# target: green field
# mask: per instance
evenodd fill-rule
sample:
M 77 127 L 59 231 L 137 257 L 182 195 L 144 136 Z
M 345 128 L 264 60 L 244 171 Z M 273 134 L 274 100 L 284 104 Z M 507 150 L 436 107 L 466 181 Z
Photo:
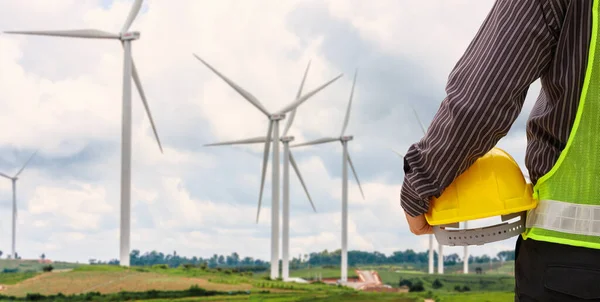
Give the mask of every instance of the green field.
M 40 272 L 42 265 L 30 262 L 19 263 L 2 260 L 2 264 L 21 268 L 23 273 L 0 273 L 0 284 L 5 287 L 0 294 L 9 296 L 24 297 L 28 294 L 37 293 L 44 295 L 55 295 L 59 293 L 71 295 L 93 292 L 104 295 L 114 295 L 124 291 L 142 293 L 149 290 L 168 291 L 185 291 L 194 285 L 206 290 L 224 294 L 215 296 L 184 298 L 155 299 L 151 301 L 340 301 L 422 301 L 426 298 L 432 298 L 436 301 L 455 301 L 466 302 L 475 301 L 490 302 L 513 301 L 514 277 L 510 276 L 512 263 L 506 263 L 482 274 L 472 274 L 466 275 L 450 272 L 443 275 L 429 275 L 413 267 L 397 266 L 360 267 L 360 269 L 372 269 L 377 270 L 383 282 L 397 288 L 401 280 L 423 283 L 424 292 L 398 293 L 372 293 L 356 291 L 352 289 L 333 285 L 288 283 L 269 279 L 267 273 L 235 273 L 229 270 L 203 270 L 199 268 L 122 267 L 116 266 L 62 264 L 61 268 L 75 268 L 70 271 L 44 273 Z M 291 277 L 312 278 L 319 273 L 322 278 L 339 278 L 340 273 L 339 268 L 328 268 L 317 267 L 308 269 L 291 270 Z M 239 295 L 227 295 L 227 292 L 244 291 Z M 458 292 L 455 287 L 463 288 L 468 287 L 468 291 Z M 349 271 L 349 277 L 356 276 L 353 267 Z M 437 278 L 439 287 L 434 289 L 433 284 Z

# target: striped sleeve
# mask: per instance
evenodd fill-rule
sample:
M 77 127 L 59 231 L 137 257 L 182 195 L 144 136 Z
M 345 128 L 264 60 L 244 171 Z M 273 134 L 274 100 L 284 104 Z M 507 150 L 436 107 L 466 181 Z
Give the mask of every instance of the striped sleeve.
M 478 158 L 490 150 L 508 131 L 520 112 L 529 86 L 545 72 L 551 62 L 556 39 L 550 30 L 547 22 L 548 16 L 540 2 L 535 0 L 497 0 L 474 38 L 450 74 L 446 88 L 446 97 L 442 102 L 425 136 L 418 142 L 410 146 L 406 154 L 404 166 L 405 175 L 400 196 L 402 208 L 412 217 L 428 212 L 430 197 L 436 197 Z M 483 195 L 481 203 L 486 201 Z

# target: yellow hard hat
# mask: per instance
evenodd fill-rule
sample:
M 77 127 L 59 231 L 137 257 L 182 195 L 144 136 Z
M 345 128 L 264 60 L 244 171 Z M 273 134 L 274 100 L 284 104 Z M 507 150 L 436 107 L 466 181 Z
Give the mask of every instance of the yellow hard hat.
M 515 160 L 502 149 L 495 147 L 477 160 L 449 186 L 445 189 L 439 198 L 432 198 L 430 209 L 425 215 L 429 224 L 433 226 L 438 241 L 445 245 L 479 245 L 508 238 L 520 234 L 524 229 L 524 220 L 526 211 L 536 207 L 537 202 L 533 197 L 532 185 L 527 183 L 521 170 Z M 458 226 L 458 223 L 473 220 L 492 217 L 501 216 L 504 221 L 520 216 L 522 221 L 516 224 L 504 224 L 473 230 L 462 230 L 450 231 L 439 227 L 446 226 Z

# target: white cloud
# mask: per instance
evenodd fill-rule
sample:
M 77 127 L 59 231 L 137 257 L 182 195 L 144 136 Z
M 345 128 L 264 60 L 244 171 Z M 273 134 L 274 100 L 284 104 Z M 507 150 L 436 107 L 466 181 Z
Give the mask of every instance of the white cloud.
M 349 1 L 343 0 L 327 0 L 328 6 L 332 15 L 336 18 L 350 22 L 360 33 L 361 38 L 375 42 L 384 52 L 409 58 L 428 68 L 434 78 L 444 80 L 457 60 L 462 54 L 479 28 L 482 22 L 493 5 L 493 1 L 454 1 L 450 4 L 444 1 L 404 1 L 382 0 L 375 3 L 356 0 Z

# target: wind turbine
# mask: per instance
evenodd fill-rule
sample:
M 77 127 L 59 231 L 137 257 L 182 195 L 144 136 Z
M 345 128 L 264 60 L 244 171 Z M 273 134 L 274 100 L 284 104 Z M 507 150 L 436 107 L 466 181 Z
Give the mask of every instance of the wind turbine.
M 348 262 L 347 255 L 347 227 L 348 205 L 348 178 L 347 163 L 349 163 L 359 187 L 359 188 L 364 199 L 364 195 L 358 177 L 348 152 L 347 146 L 348 142 L 352 140 L 354 136 L 348 135 L 344 135 L 348 124 L 352 101 L 357 74 L 357 69 L 354 76 L 352 88 L 344 122 L 340 137 L 335 137 L 323 138 L 299 144 L 293 145 L 290 147 L 295 147 L 313 145 L 339 141 L 343 146 L 342 169 L 342 234 L 341 273 L 341 281 L 345 283 L 347 280 L 347 266 Z
M 294 136 L 286 136 L 291 126 L 295 116 L 297 108 L 292 110 L 280 140 L 283 144 L 284 151 L 283 170 L 283 200 L 282 253 L 282 276 L 283 280 L 287 280 L 289 277 L 289 165 L 291 163 L 297 176 L 301 183 L 313 209 L 316 213 L 316 209 L 310 196 L 292 153 L 289 147 L 289 143 L 294 140 Z M 243 144 L 267 143 L 267 138 L 263 136 L 254 138 L 209 144 L 205 145 L 206 146 L 236 145 Z M 300 86 L 296 96 L 296 100 L 300 98 L 310 65 L 310 61 L 309 61 Z
M 140 38 L 140 32 L 128 32 L 141 7 L 143 0 L 135 0 L 135 1 L 124 24 L 119 33 L 114 33 L 93 29 L 67 30 L 37 31 L 7 31 L 4 33 L 13 34 L 52 36 L 77 38 L 100 39 L 110 39 L 119 40 L 124 50 L 123 84 L 122 109 L 122 135 L 121 158 L 121 197 L 120 240 L 120 265 L 125 266 L 130 266 L 130 219 L 131 177 L 131 137 L 132 133 L 131 118 L 132 114 L 131 93 L 131 80 L 132 76 L 146 111 L 161 152 L 163 151 L 151 113 L 131 54 L 131 42 Z
M 429 245 L 428 266 L 428 273 L 433 275 L 434 271 L 434 257 L 433 240 L 433 236 L 434 235 L 430 234 L 428 235 L 429 239 Z M 411 106 L 413 112 L 418 122 L 424 136 L 426 133 L 425 128 L 422 123 L 415 109 Z M 444 257 L 439 255 L 442 253 L 442 249 L 440 245 L 438 253 L 438 257 Z M 393 151 L 402 158 L 404 158 L 402 154 L 397 151 L 393 150 L 391 151 Z M 465 254 L 466 252 L 466 247 L 465 249 Z M 438 262 L 438 267 L 439 265 L 439 260 Z
M 464 274 L 468 274 L 469 272 L 469 262 L 468 247 L 466 244 L 464 247 L 463 266 L 463 272 Z M 468 229 L 468 223 L 466 220 L 464 223 L 464 229 Z
M 276 279 L 279 274 L 279 196 L 280 175 L 279 177 L 279 143 L 280 139 L 279 132 L 279 122 L 284 119 L 287 112 L 295 110 L 298 106 L 323 89 L 341 77 L 341 74 L 324 84 L 304 95 L 296 98 L 296 100 L 278 111 L 271 113 L 263 106 L 257 98 L 226 77 L 197 55 L 193 54 L 196 58 L 223 80 L 232 88 L 264 114 L 270 120 L 266 137 L 258 137 L 220 144 L 230 144 L 234 143 L 239 144 L 265 143 L 263 159 L 261 183 L 258 205 L 257 216 L 257 223 L 259 218 L 268 159 L 271 143 L 273 148 L 273 152 L 272 159 L 273 163 L 272 170 L 272 196 L 271 219 L 271 278 Z M 292 158 L 291 162 L 295 167 L 295 162 Z
M 38 153 L 37 149 L 29 158 L 24 164 L 18 172 L 12 177 L 11 177 L 6 174 L 0 172 L 0 176 L 4 177 L 11 180 L 12 184 L 13 199 L 12 206 L 12 248 L 11 252 L 13 259 L 16 259 L 16 218 L 17 214 L 16 197 L 16 182 L 18 179 L 18 177 L 36 154 Z

